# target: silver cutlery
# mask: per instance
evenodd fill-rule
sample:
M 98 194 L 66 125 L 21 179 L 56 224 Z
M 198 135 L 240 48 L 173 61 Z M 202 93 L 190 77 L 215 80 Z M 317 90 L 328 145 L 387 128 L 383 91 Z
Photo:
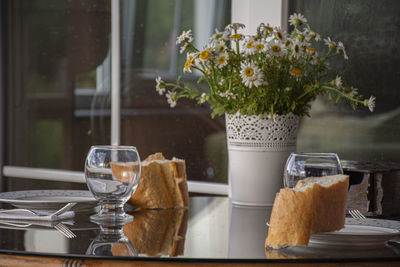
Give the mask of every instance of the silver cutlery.
M 0 213 L 16 212 L 20 211 L 29 213 L 36 216 L 57 216 L 62 214 L 70 210 L 72 210 L 70 209 L 78 203 L 69 203 L 64 206 L 58 210 L 52 213 L 40 211 L 40 212 L 28 209 L 18 208 L 19 209 L 14 209 L 0 210 Z
M 352 218 L 356 219 L 365 220 L 366 220 L 366 218 L 359 210 L 353 209 L 352 209 L 348 210 L 348 211 Z
M 75 233 L 72 232 L 67 226 L 62 223 L 59 223 L 53 227 L 56 229 L 66 237 L 70 239 L 76 237 Z

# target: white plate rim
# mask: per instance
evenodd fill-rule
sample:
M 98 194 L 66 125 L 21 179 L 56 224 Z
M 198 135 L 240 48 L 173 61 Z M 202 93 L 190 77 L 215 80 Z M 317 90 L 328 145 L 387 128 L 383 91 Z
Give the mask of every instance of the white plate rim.
M 353 244 L 364 245 L 372 245 L 383 244 L 395 237 L 400 235 L 400 221 L 389 220 L 368 218 L 364 220 L 350 218 L 346 218 L 345 226 L 359 226 L 362 228 L 370 228 L 376 230 L 383 230 L 385 229 L 389 231 L 383 231 L 379 233 L 345 232 L 338 231 L 313 234 L 310 239 L 310 243 L 329 245 L 330 244 L 339 244 L 348 246 Z
M 97 201 L 88 190 L 65 190 L 59 189 L 61 190 L 24 190 L 18 191 L 0 192 L 0 202 L 12 204 L 37 204 L 41 203 L 45 204 L 43 205 L 50 204 L 65 203 L 69 202 L 86 203 L 97 202 Z M 74 197 L 78 199 L 71 199 L 70 201 L 66 201 L 54 199 L 45 199 L 46 203 L 42 202 L 45 200 L 35 199 L 36 200 L 23 199 L 19 199 L 17 198 L 24 196 L 45 196 Z

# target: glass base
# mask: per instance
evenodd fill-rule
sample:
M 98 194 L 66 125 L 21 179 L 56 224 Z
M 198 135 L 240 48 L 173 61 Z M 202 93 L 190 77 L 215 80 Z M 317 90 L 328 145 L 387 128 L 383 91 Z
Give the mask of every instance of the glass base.
M 123 208 L 123 204 L 100 204 L 100 209 L 98 213 L 91 216 L 90 215 L 90 220 L 96 222 L 111 222 L 109 223 L 118 222 L 128 222 L 133 221 L 133 216 L 125 213 L 124 209 Z

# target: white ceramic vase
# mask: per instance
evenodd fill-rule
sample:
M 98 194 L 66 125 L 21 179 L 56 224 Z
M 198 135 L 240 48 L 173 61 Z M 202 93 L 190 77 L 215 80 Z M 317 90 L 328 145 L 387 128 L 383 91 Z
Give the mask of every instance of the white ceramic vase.
M 300 119 L 298 116 L 291 114 L 276 116 L 275 120 L 269 119 L 266 114 L 261 118 L 255 115 L 251 116 L 237 114 L 226 114 L 226 124 L 229 164 L 228 168 L 229 172 L 230 195 L 233 204 L 239 205 L 258 206 L 272 206 L 276 194 L 283 185 L 283 178 L 282 178 L 284 166 L 290 153 L 296 151 L 296 142 Z

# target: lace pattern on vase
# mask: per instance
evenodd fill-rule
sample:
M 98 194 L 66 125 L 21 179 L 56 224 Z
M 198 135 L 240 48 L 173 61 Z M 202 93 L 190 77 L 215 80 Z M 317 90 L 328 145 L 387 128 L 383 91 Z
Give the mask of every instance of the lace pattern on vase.
M 300 120 L 298 116 L 291 114 L 277 116 L 275 120 L 269 119 L 265 114 L 260 120 L 260 117 L 256 115 L 248 116 L 237 113 L 235 114 L 226 114 L 226 121 L 227 139 L 230 149 L 239 149 L 247 148 L 251 150 L 278 150 L 276 151 L 295 148 L 298 129 Z

